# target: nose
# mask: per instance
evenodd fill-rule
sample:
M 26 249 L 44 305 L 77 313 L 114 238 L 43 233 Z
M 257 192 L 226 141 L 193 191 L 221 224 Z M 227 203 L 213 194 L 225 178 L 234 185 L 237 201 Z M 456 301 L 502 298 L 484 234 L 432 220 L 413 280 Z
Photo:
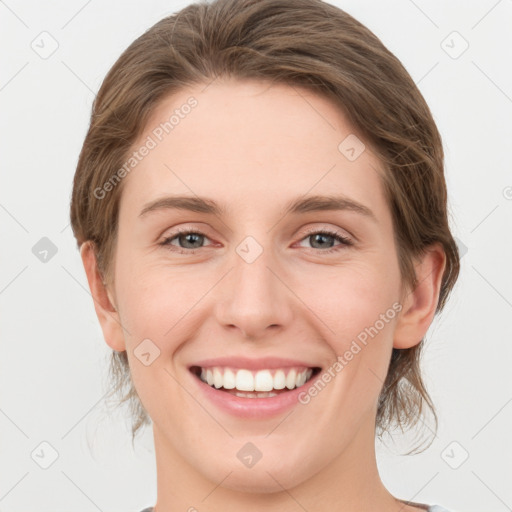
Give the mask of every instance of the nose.
M 269 335 L 271 330 L 277 332 L 285 328 L 291 323 L 293 314 L 292 301 L 293 295 L 287 287 L 285 273 L 273 257 L 270 250 L 264 250 L 255 261 L 250 263 L 236 253 L 232 260 L 234 267 L 221 282 L 216 295 L 216 314 L 217 320 L 223 328 L 233 331 L 237 330 L 239 335 L 254 341 Z

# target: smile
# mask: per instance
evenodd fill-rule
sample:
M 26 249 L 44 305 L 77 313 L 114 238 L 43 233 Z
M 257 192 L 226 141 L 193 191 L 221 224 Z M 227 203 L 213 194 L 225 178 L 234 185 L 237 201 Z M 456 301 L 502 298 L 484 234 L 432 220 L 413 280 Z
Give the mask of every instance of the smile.
M 277 396 L 278 392 L 285 392 L 299 387 L 309 381 L 316 369 L 314 368 L 304 368 L 298 367 L 294 368 L 264 369 L 257 371 L 253 371 L 246 369 L 240 369 L 225 367 L 214 367 L 210 368 L 192 367 L 192 372 L 199 376 L 201 380 L 210 386 L 223 391 L 228 391 L 237 396 L 248 398 L 263 398 Z

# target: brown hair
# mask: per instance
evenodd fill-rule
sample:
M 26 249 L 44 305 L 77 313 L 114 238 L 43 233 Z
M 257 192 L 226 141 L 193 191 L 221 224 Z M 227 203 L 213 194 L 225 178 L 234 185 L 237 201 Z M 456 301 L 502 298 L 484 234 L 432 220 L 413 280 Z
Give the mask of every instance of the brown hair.
M 107 283 L 111 282 L 122 181 L 101 200 L 93 193 L 119 171 L 159 102 L 188 85 L 206 84 L 219 77 L 257 80 L 303 87 L 333 101 L 360 132 L 384 166 L 383 182 L 392 215 L 400 268 L 404 283 L 415 286 L 413 260 L 434 243 L 441 243 L 447 258 L 436 312 L 440 312 L 459 274 L 458 249 L 449 229 L 442 142 L 429 108 L 417 87 L 401 63 L 370 30 L 341 9 L 318 0 L 216 0 L 195 3 L 160 21 L 135 40 L 122 54 L 107 74 L 94 101 L 89 128 L 80 155 L 74 179 L 71 203 L 71 225 L 79 247 L 88 239 L 93 242 L 100 271 Z M 401 428 L 413 426 L 425 411 L 425 404 L 437 422 L 436 414 L 421 377 L 419 363 L 423 341 L 409 349 L 393 349 L 388 374 L 380 395 L 375 425 L 383 432 L 396 422 Z M 132 441 L 140 426 L 150 423 L 131 380 L 126 352 L 113 351 L 110 372 L 115 392 L 121 395 L 121 403 L 129 401 L 133 416 Z

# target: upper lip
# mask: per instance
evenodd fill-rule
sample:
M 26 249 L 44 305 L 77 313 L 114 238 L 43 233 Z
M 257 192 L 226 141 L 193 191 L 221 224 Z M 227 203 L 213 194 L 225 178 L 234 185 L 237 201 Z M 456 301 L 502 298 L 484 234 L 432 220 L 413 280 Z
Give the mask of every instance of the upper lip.
M 191 365 L 189 365 L 189 369 L 194 367 L 194 366 L 203 368 L 224 367 L 253 370 L 273 369 L 293 367 L 299 367 L 316 368 L 320 366 L 309 362 L 286 358 L 269 357 L 255 358 L 250 358 L 239 356 L 233 356 L 229 357 L 225 357 L 204 359 L 205 360 L 198 361 Z

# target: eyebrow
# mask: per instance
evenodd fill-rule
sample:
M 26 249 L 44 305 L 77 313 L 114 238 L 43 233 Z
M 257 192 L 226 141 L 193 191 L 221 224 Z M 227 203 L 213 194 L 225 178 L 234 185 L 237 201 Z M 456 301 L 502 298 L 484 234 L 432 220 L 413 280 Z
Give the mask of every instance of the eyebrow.
M 377 222 L 375 214 L 366 206 L 343 195 L 314 195 L 296 199 L 288 203 L 285 207 L 283 215 L 294 214 L 300 214 L 319 211 L 341 211 L 346 210 L 355 212 Z M 214 201 L 209 199 L 195 196 L 167 196 L 153 201 L 145 205 L 139 215 L 140 218 L 151 212 L 170 209 L 178 209 L 221 216 L 225 215 L 226 209 Z

